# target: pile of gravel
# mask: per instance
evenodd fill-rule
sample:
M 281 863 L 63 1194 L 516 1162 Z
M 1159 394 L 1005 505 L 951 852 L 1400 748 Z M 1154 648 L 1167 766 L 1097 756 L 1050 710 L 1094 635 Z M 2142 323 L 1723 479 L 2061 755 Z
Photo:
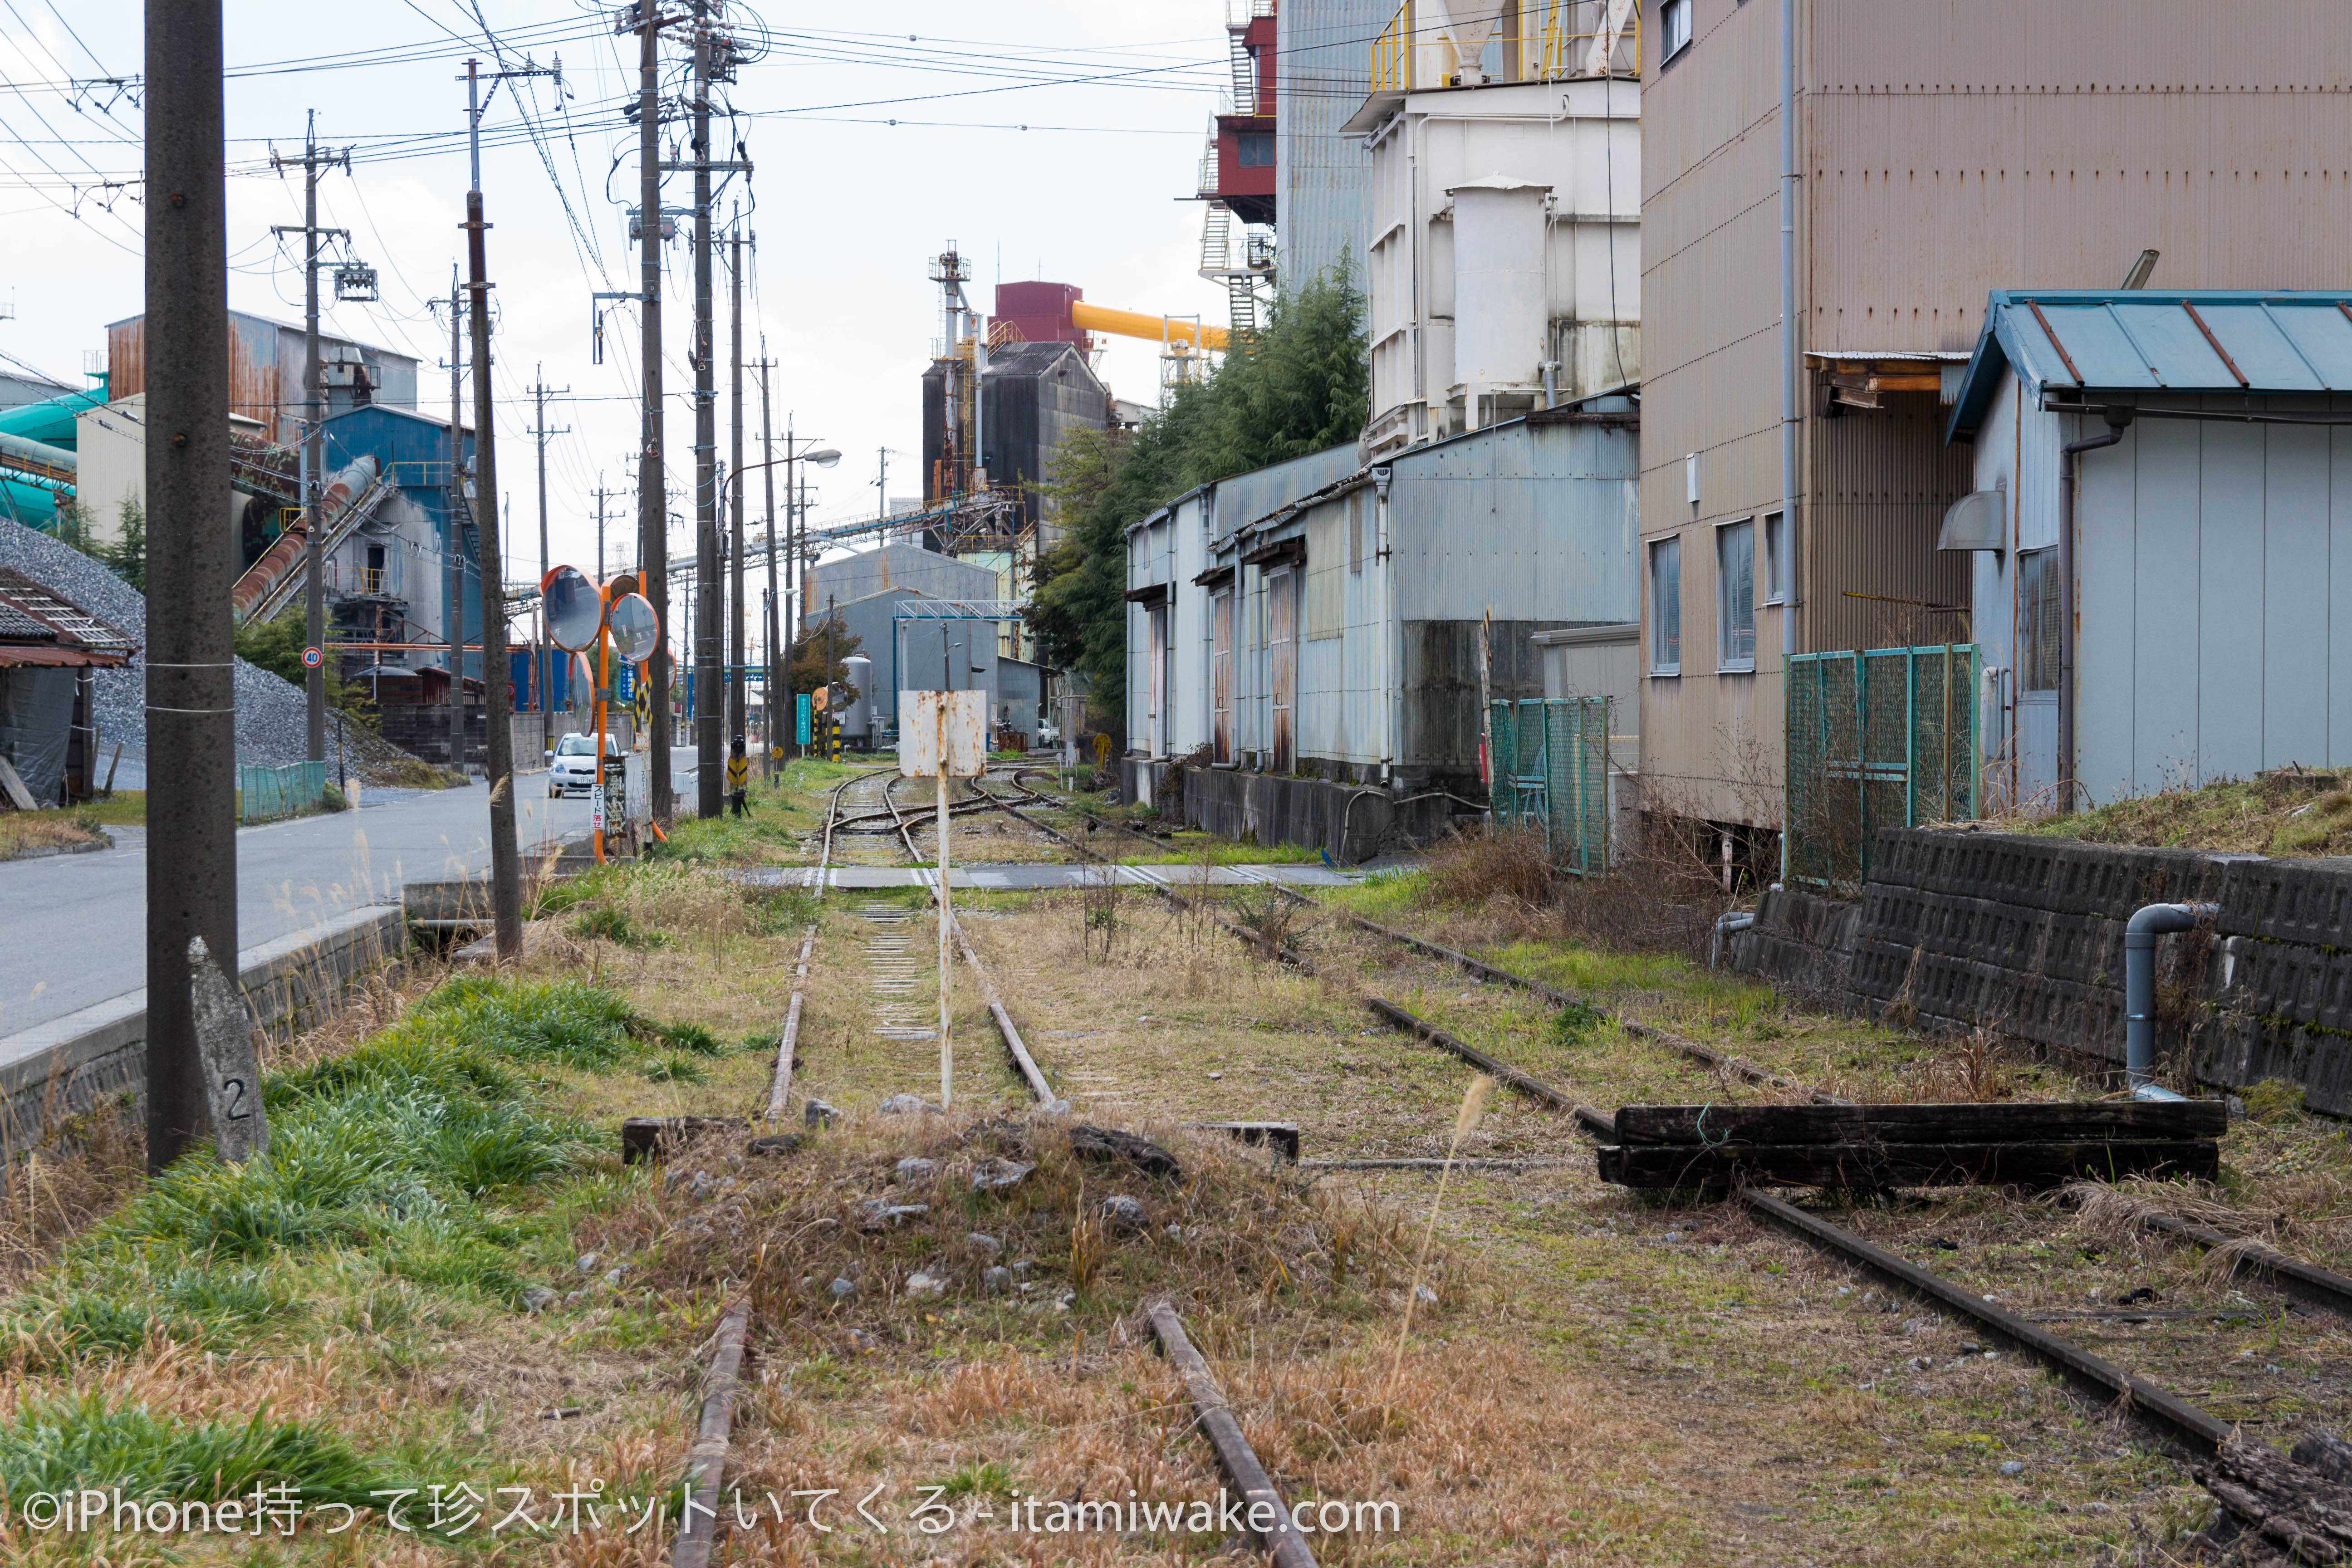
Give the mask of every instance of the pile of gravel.
M 0 563 L 25 574 L 132 638 L 143 650 L 146 638 L 146 598 L 100 562 L 47 534 L 10 521 L 0 520 Z M 307 707 L 304 690 L 240 658 L 233 668 L 238 763 L 273 767 L 303 761 L 307 753 Z M 130 756 L 144 758 L 146 747 L 144 667 L 136 661 L 125 668 L 97 670 L 93 685 L 102 755 L 121 742 Z M 331 714 L 331 722 L 343 726 L 354 762 L 362 753 L 405 756 L 381 738 Z

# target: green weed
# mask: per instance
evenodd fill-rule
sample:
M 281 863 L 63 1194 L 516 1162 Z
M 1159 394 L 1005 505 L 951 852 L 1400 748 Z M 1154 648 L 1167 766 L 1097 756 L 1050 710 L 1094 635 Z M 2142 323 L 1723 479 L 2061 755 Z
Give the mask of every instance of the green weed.
M 2249 1118 L 2265 1123 L 2290 1121 L 2305 1107 L 2305 1088 L 2301 1085 L 2286 1079 L 2272 1079 L 2254 1083 L 2240 1092 Z
M 156 1417 L 143 1404 L 110 1405 L 94 1393 L 79 1400 L 29 1400 L 18 1408 L 15 1420 L 0 1426 L 0 1489 L 15 1498 L 95 1486 L 119 1487 L 125 1500 L 232 1500 L 262 1487 L 294 1486 L 304 1504 L 336 1503 L 363 1508 L 376 1503 L 371 1493 L 383 1482 L 371 1465 L 330 1429 L 312 1423 L 275 1421 L 265 1407 L 248 1420 L 187 1423 Z

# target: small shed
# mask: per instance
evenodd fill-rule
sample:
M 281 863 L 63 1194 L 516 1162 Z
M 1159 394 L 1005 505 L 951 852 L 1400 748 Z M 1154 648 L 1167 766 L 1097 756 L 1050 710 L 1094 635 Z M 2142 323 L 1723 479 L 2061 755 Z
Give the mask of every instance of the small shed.
M 0 567 L 0 753 L 25 794 L 21 799 L 0 777 L 0 809 L 29 800 L 38 805 L 61 805 L 92 795 L 100 739 L 92 723 L 91 671 L 128 665 L 137 649 L 131 638 L 37 581 L 11 569 Z
M 1946 438 L 1974 445 L 1974 489 L 1947 514 L 1938 548 L 1971 554 L 1969 616 L 1984 666 L 1976 702 L 1990 805 L 2072 809 L 2283 767 L 2352 764 L 2352 292 L 1992 290 L 1982 333 L 1958 388 Z

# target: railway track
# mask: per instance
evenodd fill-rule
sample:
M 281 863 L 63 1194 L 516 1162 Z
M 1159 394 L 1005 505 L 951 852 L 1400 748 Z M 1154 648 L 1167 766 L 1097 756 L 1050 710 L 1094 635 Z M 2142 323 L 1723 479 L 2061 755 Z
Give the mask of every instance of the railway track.
M 2062 1299 L 2037 1258 L 2071 1246 L 2063 1208 L 2006 1196 L 1988 1224 L 1976 1199 L 1938 1198 L 1840 1215 L 1747 1189 L 1727 1200 L 1772 1229 L 1963 1321 L 1986 1337 L 2038 1359 L 2083 1393 L 2126 1413 L 2193 1453 L 2210 1453 L 2237 1428 L 2281 1428 L 2315 1416 L 2338 1430 L 2352 1423 L 2352 1396 L 2341 1373 L 2352 1364 L 2352 1277 L 2141 1202 L 2128 1224 L 2138 1234 L 2165 1244 L 2204 1249 L 2211 1267 L 2177 1271 L 2165 1289 L 2091 1289 L 2097 1302 Z M 1460 1057 L 1516 1091 L 1563 1116 L 1588 1139 L 1613 1140 L 1613 1119 L 1575 1094 L 1479 1048 L 1437 1022 L 1369 994 L 1364 1004 L 1394 1028 Z M 1434 964 L 1529 996 L 1552 1008 L 1598 1011 L 1592 1000 L 1269 882 L 1276 893 Z M 1729 1082 L 1825 1105 L 1847 1103 L 1836 1095 L 1638 1019 L 1618 1017 L 1623 1033 L 1669 1048 Z M 1332 1161 L 1333 1168 L 1438 1170 L 1445 1161 Z M 2251 1319 L 2269 1326 L 2268 1348 L 2255 1350 L 2229 1337 Z M 1956 1215 L 1979 1214 L 1971 1243 L 1950 1240 Z M 1313 973 L 1314 962 L 1286 943 L 1272 954 Z M 1263 937 L 1219 918 L 1227 930 L 1264 952 Z M 1158 841 L 1116 822 L 1103 826 L 1159 848 Z M 1498 1170 L 1534 1169 L 1541 1162 L 1494 1161 Z M 1066 846 L 1092 859 L 1108 858 L 1059 834 Z M 2251 1303 L 2239 1287 L 2252 1285 L 2272 1299 Z M 1045 798 L 1013 781 L 1029 803 Z M 2155 1297 L 2191 1305 L 2147 1306 Z M 1916 1356 L 1906 1372 L 1927 1372 Z
M 1314 1568 L 1316 1560 L 1305 1539 L 1292 1527 L 1283 1498 L 1251 1449 L 1210 1365 L 1190 1341 L 1174 1304 L 1162 1298 L 1148 1304 L 1144 1318 L 1174 1370 L 1223 1474 L 1245 1500 L 1271 1506 L 1275 1524 L 1258 1533 L 1271 1561 L 1282 1568 Z M 674 1568 L 706 1568 L 715 1545 L 716 1503 L 730 1456 L 731 1430 L 750 1310 L 740 1302 L 728 1305 L 714 1337 L 698 1435 L 680 1486 L 700 1507 L 676 1536 L 670 1560 Z M 898 799 L 895 775 L 877 772 L 845 780 L 830 793 L 821 842 L 814 893 L 821 900 L 826 892 L 836 838 L 847 823 L 872 827 L 904 848 L 908 859 L 919 865 L 925 858 L 917 834 L 924 818 Z M 919 963 L 908 955 L 908 916 L 898 904 L 874 900 L 854 911 L 868 925 L 867 967 L 880 974 L 877 1035 L 890 1039 L 933 1038 L 936 1031 L 908 1027 L 912 1018 L 894 1008 L 912 990 Z M 1070 1103 L 1057 1095 L 1031 1052 L 988 969 L 952 915 L 936 874 L 927 883 L 965 965 L 974 976 L 1013 1068 L 1040 1110 L 1066 1114 Z M 809 925 L 798 953 L 787 1020 L 767 1105 L 766 1120 L 780 1122 L 788 1108 L 793 1056 L 819 923 Z M 1068 842 L 976 784 L 974 798 L 953 808 L 954 816 L 1002 811 L 1047 840 Z

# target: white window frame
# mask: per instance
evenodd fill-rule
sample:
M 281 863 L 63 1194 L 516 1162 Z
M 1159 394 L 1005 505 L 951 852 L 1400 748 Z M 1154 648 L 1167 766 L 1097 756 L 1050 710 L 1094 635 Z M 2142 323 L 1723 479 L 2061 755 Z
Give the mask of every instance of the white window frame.
M 1791 582 L 1793 563 L 1785 511 L 1772 511 L 1763 516 L 1764 563 L 1763 603 L 1768 605 L 1785 605 L 1792 602 Z
M 1756 518 L 1730 520 L 1716 525 L 1717 669 L 1724 673 L 1752 673 L 1756 668 Z M 1747 555 L 1747 581 L 1743 594 L 1727 570 L 1727 554 L 1736 537 L 1743 541 Z M 1747 646 L 1744 655 L 1735 647 L 1735 617 L 1744 620 Z
M 1659 9 L 1659 33 L 1662 46 L 1660 58 L 1662 63 L 1676 57 L 1692 43 L 1695 34 L 1693 13 L 1696 0 L 1662 0 Z
M 1648 546 L 1650 629 L 1650 673 L 1654 676 L 1679 676 L 1682 627 L 1682 577 L 1679 556 L 1680 534 L 1652 541 Z M 1671 558 L 1671 592 L 1662 587 L 1659 567 L 1662 559 Z

